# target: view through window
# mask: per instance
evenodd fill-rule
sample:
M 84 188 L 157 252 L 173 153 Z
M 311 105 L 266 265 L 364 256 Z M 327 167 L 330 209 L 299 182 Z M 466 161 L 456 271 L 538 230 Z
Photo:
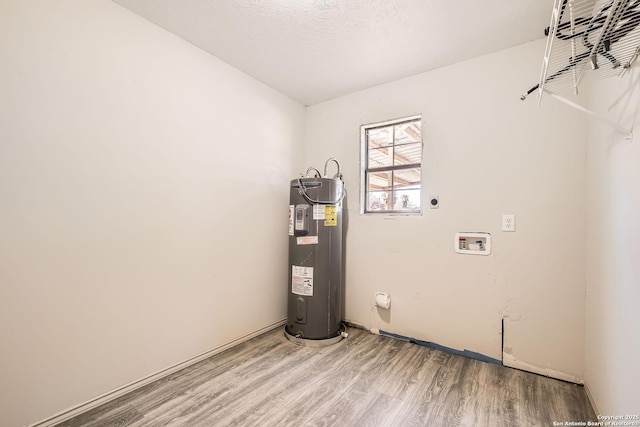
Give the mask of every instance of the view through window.
M 363 189 L 362 200 L 364 213 L 382 212 L 421 213 L 421 170 L 422 150 L 421 117 L 411 117 L 400 120 L 363 126 L 362 133 L 363 154 L 362 159 Z

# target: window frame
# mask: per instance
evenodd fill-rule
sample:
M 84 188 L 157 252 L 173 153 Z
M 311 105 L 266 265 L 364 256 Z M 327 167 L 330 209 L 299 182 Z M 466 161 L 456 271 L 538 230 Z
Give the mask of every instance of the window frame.
M 401 118 L 367 124 L 360 126 L 360 142 L 361 146 L 360 155 L 360 214 L 367 215 L 379 215 L 420 216 L 423 212 L 423 172 L 422 168 L 424 152 L 424 143 L 422 127 L 422 115 L 418 114 Z M 420 144 L 420 162 L 411 164 L 394 166 L 394 165 L 377 168 L 369 168 L 369 151 L 368 130 L 389 127 L 390 127 L 414 121 L 421 121 Z M 420 169 L 420 208 L 417 210 L 368 210 L 368 200 L 369 190 L 368 173 L 373 171 L 391 172 L 405 169 Z M 395 192 L 393 181 L 390 192 Z M 394 140 L 392 145 L 395 149 L 396 145 Z

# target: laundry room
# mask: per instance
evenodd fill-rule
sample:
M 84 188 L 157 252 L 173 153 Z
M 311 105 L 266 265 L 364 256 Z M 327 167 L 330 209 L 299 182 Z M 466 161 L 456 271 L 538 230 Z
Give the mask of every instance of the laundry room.
M 349 402 L 354 411 L 348 418 L 320 418 L 318 408 L 271 422 L 200 416 L 198 424 L 164 410 L 160 418 L 129 402 L 130 426 L 157 425 L 171 413 L 178 421 L 161 425 L 536 425 L 588 421 L 563 412 L 537 412 L 527 405 L 555 409 L 553 397 L 516 391 L 479 421 L 481 402 L 468 405 L 456 423 L 441 420 L 453 415 L 417 407 L 419 393 L 408 399 L 383 390 L 394 375 L 409 380 L 418 350 L 494 366 L 516 376 L 529 375 L 574 391 L 594 421 L 624 420 L 639 427 L 640 335 L 640 134 L 640 0 L 535 0 L 500 2 L 284 0 L 266 1 L 3 0 L 0 4 L 0 418 L 1 426 L 109 425 L 105 420 L 71 424 L 72 420 L 209 362 L 273 335 L 279 350 L 298 359 L 353 360 L 358 374 L 340 386 L 324 384 L 336 393 L 318 406 Z M 295 397 L 282 376 L 256 394 L 256 408 L 274 408 Z M 186 413 L 218 398 L 214 388 L 178 409 Z M 275 366 L 264 360 L 251 370 L 230 374 L 229 384 Z M 338 351 L 356 350 L 360 341 L 383 349 L 338 358 Z M 383 401 L 384 421 L 358 418 Z M 500 418 L 515 404 L 519 424 Z M 406 367 L 378 380 L 364 374 Z M 492 383 L 481 374 L 473 377 L 478 391 Z

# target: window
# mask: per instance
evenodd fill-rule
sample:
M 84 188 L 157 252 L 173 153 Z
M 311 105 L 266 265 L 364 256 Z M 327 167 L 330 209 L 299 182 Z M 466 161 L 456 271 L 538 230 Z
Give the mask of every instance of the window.
M 374 213 L 378 212 L 393 213 L 421 213 L 421 170 L 422 150 L 421 117 L 417 116 L 394 121 L 363 126 L 361 127 L 362 149 L 361 168 L 362 172 L 361 209 L 362 213 Z

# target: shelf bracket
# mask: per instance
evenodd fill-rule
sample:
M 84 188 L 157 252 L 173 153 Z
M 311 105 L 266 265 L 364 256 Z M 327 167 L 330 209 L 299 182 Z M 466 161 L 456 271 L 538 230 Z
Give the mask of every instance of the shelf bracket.
M 570 100 L 547 89 L 543 89 L 543 92 L 549 95 L 553 98 L 580 111 L 597 119 L 615 129 L 619 132 L 626 135 L 626 140 L 633 140 L 633 135 L 632 131 L 606 118 L 601 115 L 590 110 L 577 103 Z

